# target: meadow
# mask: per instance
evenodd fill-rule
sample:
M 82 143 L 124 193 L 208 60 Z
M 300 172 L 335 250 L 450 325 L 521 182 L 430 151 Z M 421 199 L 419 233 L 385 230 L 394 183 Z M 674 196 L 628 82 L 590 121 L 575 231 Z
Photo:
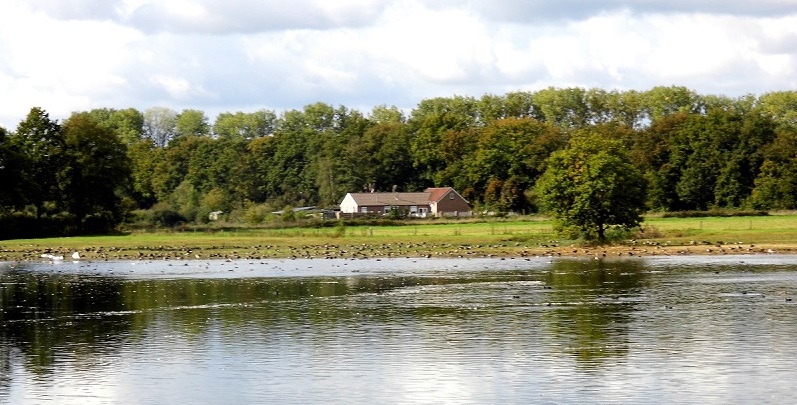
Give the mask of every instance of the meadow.
M 63 255 L 68 260 L 75 251 L 83 259 L 115 260 L 120 259 L 244 259 L 301 258 L 466 257 L 516 257 L 578 255 L 598 255 L 609 256 L 666 254 L 789 253 L 797 250 L 797 213 L 785 212 L 765 216 L 741 217 L 667 218 L 648 215 L 639 230 L 602 245 L 564 239 L 555 232 L 551 220 L 544 217 L 521 217 L 505 219 L 445 221 L 411 221 L 391 226 L 343 226 L 311 228 L 291 227 L 279 229 L 218 227 L 199 230 L 190 228 L 176 230 L 134 231 L 115 236 L 94 236 L 0 241 L 0 261 L 41 260 L 41 254 Z

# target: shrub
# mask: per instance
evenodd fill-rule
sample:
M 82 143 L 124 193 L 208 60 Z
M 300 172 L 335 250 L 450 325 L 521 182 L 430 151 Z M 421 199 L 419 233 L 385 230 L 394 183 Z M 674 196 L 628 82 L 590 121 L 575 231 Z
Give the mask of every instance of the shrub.
M 179 213 L 173 210 L 167 209 L 163 209 L 161 210 L 156 210 L 153 214 L 153 222 L 157 225 L 168 227 L 174 227 L 182 223 L 187 222 L 187 219 Z

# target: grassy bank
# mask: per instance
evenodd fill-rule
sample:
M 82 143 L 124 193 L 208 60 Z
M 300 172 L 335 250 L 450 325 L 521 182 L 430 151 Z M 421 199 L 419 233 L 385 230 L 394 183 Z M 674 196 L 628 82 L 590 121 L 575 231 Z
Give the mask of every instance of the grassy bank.
M 0 241 L 0 260 L 39 260 L 42 253 L 61 254 L 68 258 L 75 250 L 85 259 L 236 259 L 246 258 L 255 259 L 303 257 L 325 258 L 434 257 L 466 257 L 503 256 L 522 257 L 552 255 L 610 255 L 699 254 L 797 252 L 797 213 L 785 213 L 778 215 L 746 217 L 667 218 L 648 216 L 639 233 L 605 246 L 589 246 L 577 241 L 563 240 L 555 234 L 550 220 L 536 217 L 508 220 L 436 222 L 414 222 L 401 226 L 371 226 L 314 228 L 197 230 L 142 232 L 133 232 L 125 235 Z

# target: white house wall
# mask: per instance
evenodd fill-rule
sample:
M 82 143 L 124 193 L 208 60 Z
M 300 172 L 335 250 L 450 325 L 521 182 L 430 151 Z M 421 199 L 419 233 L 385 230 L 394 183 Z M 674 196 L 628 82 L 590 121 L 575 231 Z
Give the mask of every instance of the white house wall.
M 348 193 L 340 204 L 340 208 L 341 212 L 346 213 L 354 213 L 358 212 L 358 206 L 356 202 L 350 193 Z

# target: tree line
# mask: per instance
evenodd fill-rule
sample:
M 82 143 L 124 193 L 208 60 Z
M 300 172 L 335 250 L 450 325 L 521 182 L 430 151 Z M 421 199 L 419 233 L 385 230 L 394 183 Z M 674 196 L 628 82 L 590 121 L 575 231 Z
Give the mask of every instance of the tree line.
M 221 211 L 241 221 L 261 222 L 268 212 L 288 206 L 334 207 L 348 191 L 416 191 L 431 186 L 453 186 L 479 211 L 533 213 L 545 208 L 536 184 L 548 167 L 552 153 L 567 149 L 571 139 L 587 135 L 611 141 L 644 180 L 644 207 L 652 211 L 704 210 L 714 208 L 794 209 L 797 205 L 797 91 L 784 91 L 738 97 L 699 94 L 685 87 L 673 86 L 640 91 L 611 91 L 599 89 L 559 88 L 476 97 L 458 96 L 423 99 L 408 114 L 396 107 L 376 106 L 368 113 L 320 102 L 280 113 L 268 110 L 219 114 L 212 124 L 203 111 L 189 109 L 179 112 L 161 107 L 145 110 L 104 108 L 74 113 L 60 123 L 36 106 L 13 132 L 0 128 L 0 213 L 3 237 L 107 232 L 136 213 L 162 219 L 166 212 L 188 221 L 206 221 L 210 212 Z

